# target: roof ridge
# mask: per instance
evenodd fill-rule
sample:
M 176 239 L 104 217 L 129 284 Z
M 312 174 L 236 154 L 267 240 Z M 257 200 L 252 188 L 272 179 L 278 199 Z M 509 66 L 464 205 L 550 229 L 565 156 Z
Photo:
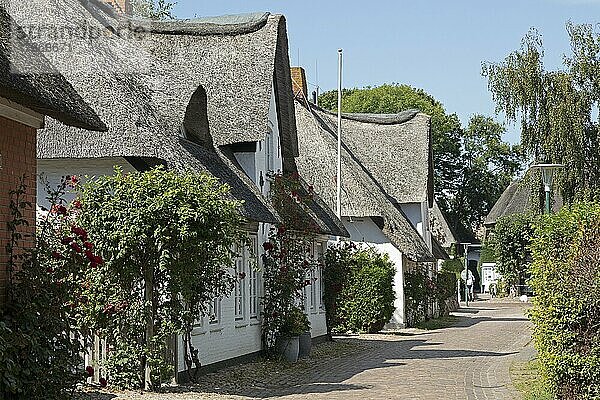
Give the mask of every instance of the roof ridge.
M 413 108 L 390 114 L 364 113 L 342 113 L 342 118 L 348 120 L 365 123 L 370 123 L 382 125 L 394 125 L 406 123 L 413 119 L 418 115 L 421 114 L 431 118 L 428 114 L 424 113 L 417 109 Z M 309 103 L 311 107 L 330 115 L 337 116 L 337 113 L 323 108 L 313 103 Z

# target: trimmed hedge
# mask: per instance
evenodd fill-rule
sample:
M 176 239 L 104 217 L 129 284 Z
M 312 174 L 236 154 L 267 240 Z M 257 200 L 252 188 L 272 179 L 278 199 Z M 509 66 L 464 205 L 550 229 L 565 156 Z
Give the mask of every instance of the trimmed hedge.
M 354 332 L 367 332 L 372 333 L 380 331 L 391 318 L 394 311 L 395 294 L 393 288 L 395 268 L 386 255 L 382 255 L 371 249 L 356 249 L 352 243 L 336 246 L 328 249 L 325 259 L 324 276 L 326 298 L 325 302 L 328 315 L 328 331 L 341 333 Z
M 535 232 L 531 246 L 533 257 L 531 285 L 537 295 L 533 300 L 534 306 L 530 313 L 534 325 L 534 337 L 539 356 L 540 366 L 547 383 L 558 399 L 596 399 L 600 397 L 600 204 L 578 204 L 555 215 L 542 217 L 535 225 Z

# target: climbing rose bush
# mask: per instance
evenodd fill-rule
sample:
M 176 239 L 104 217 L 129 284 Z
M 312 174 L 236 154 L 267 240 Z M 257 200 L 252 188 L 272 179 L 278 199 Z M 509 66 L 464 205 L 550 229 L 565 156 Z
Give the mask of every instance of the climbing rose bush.
M 124 173 L 118 168 L 113 176 L 105 176 L 89 181 L 82 187 L 79 201 L 81 212 L 78 221 L 95 241 L 95 247 L 82 249 L 104 257 L 103 262 L 86 275 L 85 290 L 87 300 L 81 309 L 81 319 L 107 342 L 107 359 L 103 366 L 108 372 L 109 383 L 115 387 L 154 389 L 174 375 L 172 350 L 167 345 L 174 335 L 182 335 L 185 343 L 182 349 L 183 360 L 188 368 L 189 379 L 193 379 L 201 366 L 201 361 L 191 339 L 191 332 L 196 322 L 203 316 L 208 316 L 211 299 L 229 296 L 238 277 L 234 275 L 234 248 L 246 245 L 249 238 L 243 229 L 245 221 L 240 212 L 240 203 L 231 199 L 228 186 L 221 184 L 214 177 L 190 172 L 180 173 L 160 167 L 144 172 Z
M 0 312 L 0 398 L 7 399 L 27 398 L 36 399 L 64 399 L 69 397 L 76 384 L 81 383 L 95 372 L 91 366 L 85 368 L 81 354 L 83 349 L 80 332 L 87 330 L 80 323 L 80 305 L 87 301 L 83 287 L 88 273 L 92 274 L 96 267 L 103 264 L 103 260 L 94 250 L 94 246 L 84 229 L 77 225 L 76 219 L 80 211 L 77 203 L 68 204 L 63 198 L 66 191 L 77 185 L 77 177 L 65 177 L 57 188 L 49 191 L 48 200 L 52 205 L 49 210 L 44 210 L 38 222 L 34 249 L 23 245 L 32 239 L 23 228 L 30 224 L 24 214 L 34 206 L 25 200 L 27 188 L 22 184 L 11 193 L 11 220 L 8 225 L 11 238 L 6 250 L 10 258 L 7 306 Z

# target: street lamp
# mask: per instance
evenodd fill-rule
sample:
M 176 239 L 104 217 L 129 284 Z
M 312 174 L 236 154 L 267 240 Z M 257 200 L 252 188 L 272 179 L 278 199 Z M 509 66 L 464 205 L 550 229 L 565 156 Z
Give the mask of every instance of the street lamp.
M 536 164 L 531 166 L 531 168 L 537 168 L 541 169 L 542 173 L 542 178 L 544 186 L 545 194 L 545 210 L 546 214 L 550 214 L 551 212 L 550 196 L 553 178 L 554 172 L 555 170 L 564 168 L 564 164 L 545 164 Z

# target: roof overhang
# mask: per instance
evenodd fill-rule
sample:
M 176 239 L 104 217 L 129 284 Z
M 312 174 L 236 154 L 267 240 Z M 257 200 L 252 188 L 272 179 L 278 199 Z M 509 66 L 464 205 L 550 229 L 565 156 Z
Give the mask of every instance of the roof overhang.
M 12 101 L 2 97 L 0 97 L 0 116 L 17 122 L 35 129 L 40 129 L 44 127 L 45 119 L 44 115 L 30 109 Z

